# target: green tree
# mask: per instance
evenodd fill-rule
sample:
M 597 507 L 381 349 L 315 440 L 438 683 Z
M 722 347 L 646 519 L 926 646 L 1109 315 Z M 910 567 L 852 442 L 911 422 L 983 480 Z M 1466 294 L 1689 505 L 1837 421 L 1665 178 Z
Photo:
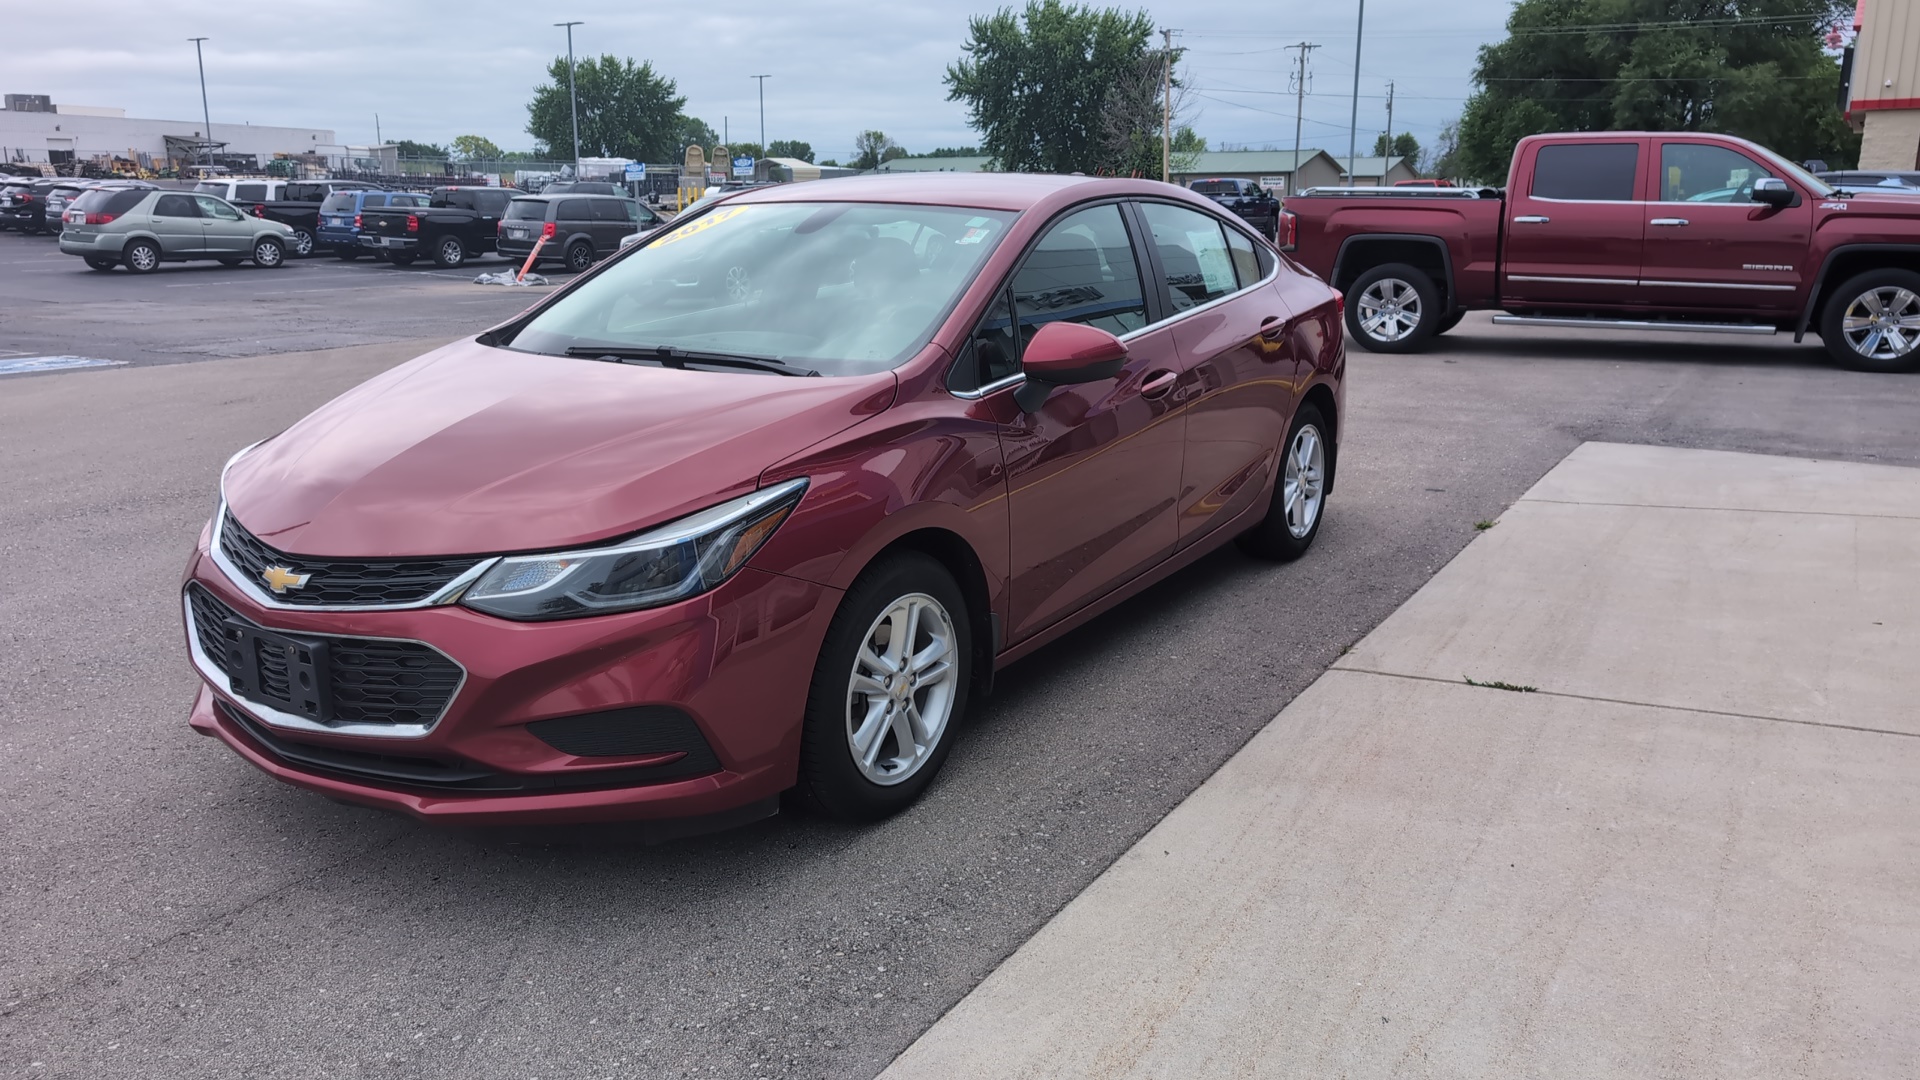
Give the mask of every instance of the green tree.
M 1207 140 L 1195 132 L 1191 126 L 1182 125 L 1173 132 L 1170 144 L 1172 171 L 1178 173 L 1192 172 L 1198 165 L 1200 155 L 1206 152 L 1208 148 Z
M 447 148 L 439 145 L 402 139 L 395 142 L 398 155 L 404 158 L 447 158 L 449 153 Z
M 501 160 L 503 152 L 498 145 L 482 136 L 469 134 L 455 137 L 451 144 L 454 154 L 465 160 Z
M 1055 0 L 1030 0 L 1022 14 L 1007 8 L 971 19 L 963 57 L 948 67 L 945 79 L 950 100 L 966 102 L 970 125 L 982 134 L 982 146 L 995 168 L 1007 171 L 1159 173 L 1159 84 L 1168 57 L 1151 46 L 1155 26 L 1148 13 L 1075 6 Z
M 1823 33 L 1851 5 L 1835 0 L 1518 0 L 1508 21 L 1509 39 L 1481 48 L 1475 74 L 1477 88 L 1459 122 L 1458 168 L 1469 179 L 1492 182 L 1506 176 L 1513 144 L 1526 135 L 1549 131 L 1654 130 L 1712 131 L 1748 138 L 1795 160 L 1819 157 L 1838 163 L 1855 160 L 1859 142 L 1834 107 L 1837 63 L 1823 51 Z
M 840 164 L 837 159 L 830 158 L 817 162 L 820 166 L 840 168 Z
M 1372 155 L 1377 157 L 1396 156 L 1406 158 L 1417 167 L 1422 151 L 1421 145 L 1411 133 L 1401 133 L 1393 138 L 1390 148 L 1386 134 L 1380 134 L 1376 136 Z
M 681 162 L 685 146 L 698 145 L 709 151 L 721 141 L 718 131 L 698 118 L 681 116 L 676 129 L 674 145 L 664 157 L 647 159 L 676 162 Z
M 773 140 L 768 147 L 766 157 L 794 159 L 810 163 L 814 162 L 814 151 L 809 142 L 797 140 Z
M 933 157 L 957 157 L 984 156 L 984 152 L 980 147 L 974 146 L 964 147 L 941 147 L 928 152 L 908 155 L 910 157 L 920 158 Z
M 650 63 L 605 56 L 577 60 L 575 75 L 578 107 L 580 155 L 594 157 L 625 157 L 658 162 L 678 159 L 687 118 L 681 113 L 686 99 L 676 93 L 676 82 L 656 73 Z M 529 106 L 528 132 L 564 158 L 572 157 L 573 135 L 566 57 L 557 57 L 549 66 L 550 83 L 537 87 Z
M 855 158 L 849 163 L 853 168 L 872 169 L 884 162 L 908 156 L 908 152 L 883 132 L 875 130 L 859 132 L 855 140 Z

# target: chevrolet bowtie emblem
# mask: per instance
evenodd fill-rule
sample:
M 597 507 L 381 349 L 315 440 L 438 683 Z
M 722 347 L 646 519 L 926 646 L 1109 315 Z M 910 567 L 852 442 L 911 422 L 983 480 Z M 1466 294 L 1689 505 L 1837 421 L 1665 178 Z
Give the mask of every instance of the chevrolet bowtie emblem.
M 280 566 L 272 566 L 263 571 L 260 576 L 274 594 L 283 594 L 290 589 L 301 589 L 312 575 L 297 573 L 288 568 Z

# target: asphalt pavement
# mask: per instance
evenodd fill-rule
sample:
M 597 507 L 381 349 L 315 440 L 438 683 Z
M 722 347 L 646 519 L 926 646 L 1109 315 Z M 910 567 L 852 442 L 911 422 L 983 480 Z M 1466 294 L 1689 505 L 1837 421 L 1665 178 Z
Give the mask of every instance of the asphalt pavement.
M 385 344 L 173 365 L 139 359 L 153 324 L 181 342 L 193 324 L 226 342 L 303 340 L 295 296 L 268 303 L 174 299 L 214 291 L 185 288 L 127 305 L 64 303 L 19 263 L 0 265 L 0 350 L 73 353 L 126 349 L 131 366 L 0 378 L 0 752 L 15 767 L 0 799 L 0 1072 L 31 1077 L 873 1077 L 1292 700 L 1577 444 L 1592 439 L 1920 464 L 1920 379 L 1835 371 L 1812 342 L 1588 335 L 1495 328 L 1475 316 L 1421 357 L 1353 356 L 1340 479 L 1314 553 L 1280 567 L 1222 551 L 1004 674 L 922 804 L 883 825 L 858 830 L 785 816 L 734 832 L 646 848 L 476 840 L 326 801 L 276 784 L 185 726 L 194 681 L 184 659 L 176 592 L 188 547 L 210 511 L 219 462 L 376 371 L 516 310 L 521 298 L 483 299 L 484 286 L 426 284 L 392 296 L 357 282 L 315 323 Z M 324 281 L 346 273 L 396 281 L 409 270 L 299 265 L 285 271 L 215 270 L 211 276 Z M 110 299 L 126 276 L 79 273 L 73 288 Z M 167 270 L 125 292 L 195 282 L 203 272 Z M 0 237 L 0 264 L 22 246 Z

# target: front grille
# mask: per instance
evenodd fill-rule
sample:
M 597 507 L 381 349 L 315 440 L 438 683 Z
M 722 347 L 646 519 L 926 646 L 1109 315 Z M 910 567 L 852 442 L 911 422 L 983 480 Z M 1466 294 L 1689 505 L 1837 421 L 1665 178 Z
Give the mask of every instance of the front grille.
M 245 699 L 328 724 L 429 725 L 441 714 L 462 682 L 463 669 L 438 651 L 418 642 L 350 637 L 305 638 L 260 627 L 231 609 L 197 583 L 187 589 L 196 638 L 208 659 L 230 679 L 229 691 Z M 296 661 L 287 648 L 274 643 L 292 643 L 310 685 L 294 686 Z
M 276 603 L 302 607 L 329 606 L 347 607 L 407 604 L 425 600 L 483 560 L 475 558 L 433 559 L 419 558 L 344 560 L 307 557 L 278 551 L 249 533 L 229 511 L 223 518 L 220 537 L 221 550 L 253 587 L 262 588 L 262 573 L 271 567 L 281 567 L 309 577 L 303 586 L 272 596 Z

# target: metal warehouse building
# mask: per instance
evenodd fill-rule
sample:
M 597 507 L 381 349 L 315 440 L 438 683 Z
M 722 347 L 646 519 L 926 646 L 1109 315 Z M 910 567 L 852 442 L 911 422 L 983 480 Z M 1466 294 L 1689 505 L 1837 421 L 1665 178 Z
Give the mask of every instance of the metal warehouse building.
M 155 167 L 170 158 L 184 164 L 191 161 L 197 149 L 210 141 L 223 161 L 242 156 L 259 165 L 279 154 L 340 154 L 333 129 L 258 126 L 247 124 L 214 123 L 209 141 L 201 120 L 173 120 L 127 117 L 124 109 L 52 104 L 45 96 L 6 94 L 4 109 L 0 109 L 0 161 L 29 164 L 59 164 L 113 157 L 138 161 L 143 157 Z

